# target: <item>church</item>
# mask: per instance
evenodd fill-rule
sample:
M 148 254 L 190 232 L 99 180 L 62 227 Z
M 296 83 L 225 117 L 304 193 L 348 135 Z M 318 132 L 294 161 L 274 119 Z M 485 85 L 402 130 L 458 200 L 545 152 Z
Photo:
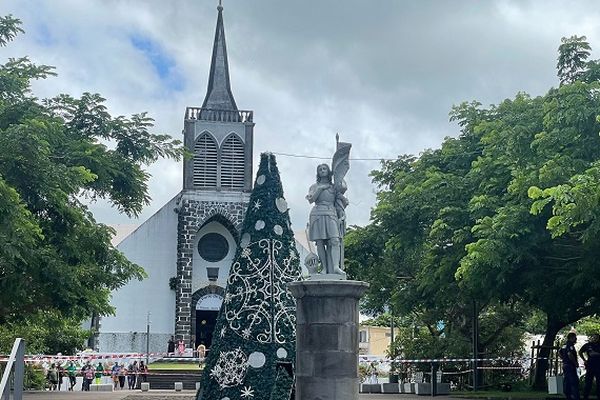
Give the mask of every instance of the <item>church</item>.
M 223 18 L 223 7 L 219 4 L 207 91 L 201 107 L 187 107 L 184 116 L 184 145 L 194 156 L 183 160 L 183 186 L 181 191 L 147 220 L 125 235 L 118 235 L 113 242 L 128 259 L 144 268 L 148 277 L 142 281 L 132 281 L 112 293 L 111 303 L 115 309 L 115 315 L 92 319 L 92 327 L 95 332 L 93 347 L 100 352 L 146 352 L 147 326 L 150 327 L 149 342 L 150 352 L 165 352 L 168 339 L 173 335 L 190 347 L 202 344 L 210 348 L 214 326 L 222 301 L 229 270 L 239 243 L 239 233 L 253 186 L 253 151 L 254 121 L 253 111 L 238 109 L 231 87 Z M 296 235 L 296 245 L 302 261 L 309 253 L 303 231 Z

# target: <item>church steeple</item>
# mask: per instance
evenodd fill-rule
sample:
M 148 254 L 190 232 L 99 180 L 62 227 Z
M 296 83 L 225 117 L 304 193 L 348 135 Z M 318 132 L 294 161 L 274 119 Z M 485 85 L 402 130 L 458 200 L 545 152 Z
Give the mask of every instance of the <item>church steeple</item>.
M 223 110 L 238 110 L 231 90 L 225 36 L 222 11 L 224 10 L 220 2 L 218 8 L 218 15 L 212 55 L 210 71 L 207 92 L 202 107 L 206 109 Z

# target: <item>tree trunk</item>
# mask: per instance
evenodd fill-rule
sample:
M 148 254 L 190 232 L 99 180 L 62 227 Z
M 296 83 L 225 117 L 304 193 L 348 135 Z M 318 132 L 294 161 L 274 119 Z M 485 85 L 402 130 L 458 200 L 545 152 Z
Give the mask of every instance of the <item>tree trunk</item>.
M 563 324 L 548 317 L 548 320 L 543 343 L 538 355 L 539 360 L 531 360 L 537 363 L 537 368 L 535 368 L 535 377 L 533 385 L 534 389 L 543 390 L 547 389 L 546 376 L 546 372 L 548 369 L 549 363 L 548 359 L 550 355 L 551 349 L 554 344 L 557 335 Z

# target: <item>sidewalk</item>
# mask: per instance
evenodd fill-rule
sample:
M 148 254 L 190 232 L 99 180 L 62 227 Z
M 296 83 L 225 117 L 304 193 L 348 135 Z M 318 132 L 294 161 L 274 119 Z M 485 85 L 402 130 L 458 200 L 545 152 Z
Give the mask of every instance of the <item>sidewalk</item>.
M 184 391 L 180 392 L 168 391 L 158 391 L 142 392 L 138 390 L 134 391 L 126 391 L 106 392 L 42 392 L 24 392 L 23 400 L 97 400 L 191 400 L 195 400 L 195 391 Z M 358 396 L 360 400 L 414 400 L 418 399 L 422 400 L 430 398 L 429 396 L 419 396 L 408 394 L 362 394 Z M 436 399 L 443 400 L 450 400 L 449 396 L 437 396 Z
M 148 392 L 142 392 L 139 390 L 122 390 L 124 391 L 106 392 L 84 392 L 80 391 L 68 392 L 54 392 L 46 391 L 24 392 L 23 400 L 97 400 L 149 400 L 194 400 L 196 392 L 187 390 L 180 392 L 175 392 L 174 390 L 166 391 L 155 390 Z

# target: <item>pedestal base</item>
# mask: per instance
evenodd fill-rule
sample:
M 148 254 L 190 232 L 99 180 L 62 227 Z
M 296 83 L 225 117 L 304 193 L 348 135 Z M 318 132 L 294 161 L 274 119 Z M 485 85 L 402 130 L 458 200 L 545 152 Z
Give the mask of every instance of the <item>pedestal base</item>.
M 366 282 L 339 280 L 319 280 L 311 279 L 310 281 L 294 282 L 288 285 L 290 291 L 297 300 L 297 325 L 296 400 L 357 400 L 359 389 L 358 362 L 358 334 L 359 322 L 358 301 L 368 287 Z

